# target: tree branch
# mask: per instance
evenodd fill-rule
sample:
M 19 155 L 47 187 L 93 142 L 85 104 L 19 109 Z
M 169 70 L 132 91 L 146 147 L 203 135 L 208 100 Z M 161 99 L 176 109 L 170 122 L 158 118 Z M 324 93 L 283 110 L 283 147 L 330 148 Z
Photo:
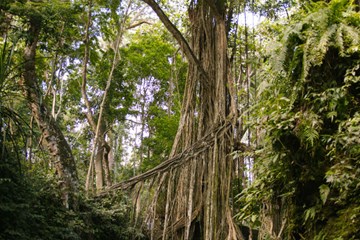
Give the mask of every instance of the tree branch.
M 143 24 L 147 24 L 151 25 L 151 23 L 145 20 L 142 20 L 138 22 L 131 25 L 126 28 L 126 30 L 132 29 L 137 27 Z
M 164 25 L 177 41 L 179 44 L 183 52 L 186 56 L 189 61 L 193 64 L 196 65 L 201 74 L 207 79 L 209 79 L 207 74 L 202 66 L 200 61 L 197 58 L 187 42 L 181 33 L 176 27 L 169 19 L 157 3 L 153 0 L 142 0 L 146 3 L 152 8 Z

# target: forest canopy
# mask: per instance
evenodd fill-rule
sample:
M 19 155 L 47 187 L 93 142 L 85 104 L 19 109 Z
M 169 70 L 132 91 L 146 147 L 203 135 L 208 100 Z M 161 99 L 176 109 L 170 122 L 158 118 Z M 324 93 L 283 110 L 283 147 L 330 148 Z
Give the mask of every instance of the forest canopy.
M 294 239 L 360 239 L 360 0 L 301 1 L 293 0 L 216 1 L 212 0 L 187 1 L 123 0 L 4 0 L 0 4 L 0 239 Z

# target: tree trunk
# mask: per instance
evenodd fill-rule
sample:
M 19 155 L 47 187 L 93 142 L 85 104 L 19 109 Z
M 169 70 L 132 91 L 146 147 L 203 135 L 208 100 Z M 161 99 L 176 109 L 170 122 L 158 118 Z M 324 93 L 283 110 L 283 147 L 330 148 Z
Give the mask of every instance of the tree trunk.
M 151 6 L 168 29 L 178 41 L 189 61 L 189 68 L 179 127 L 174 143 L 170 158 L 192 147 L 196 142 L 209 134 L 214 138 L 211 146 L 207 146 L 207 150 L 199 153 L 192 157 L 181 167 L 171 169 L 165 174 L 167 183 L 163 195 L 167 195 L 164 210 L 158 210 L 156 218 L 161 219 L 155 229 L 162 229 L 152 235 L 156 238 L 166 239 L 170 238 L 179 239 L 242 239 L 241 234 L 233 221 L 232 214 L 229 203 L 230 193 L 230 186 L 232 175 L 232 158 L 230 154 L 234 136 L 231 124 L 236 114 L 232 95 L 230 73 L 227 54 L 227 42 L 225 0 L 216 4 L 211 1 L 191 1 L 189 11 L 191 34 L 191 41 L 189 45 L 175 27 L 168 19 L 154 0 L 143 0 Z
M 28 31 L 28 36 L 25 47 L 24 56 L 24 67 L 21 80 L 19 82 L 20 87 L 21 87 L 26 98 L 32 115 L 40 128 L 43 139 L 43 143 L 48 150 L 52 157 L 52 162 L 56 170 L 56 174 L 59 180 L 59 184 L 62 192 L 62 199 L 63 203 L 66 207 L 77 208 L 77 199 L 76 195 L 78 190 L 78 180 L 75 163 L 71 150 L 61 130 L 55 121 L 50 112 L 42 100 L 42 92 L 36 77 L 35 64 L 36 49 L 41 26 L 36 20 L 30 18 L 30 27 Z
M 110 168 L 109 165 L 108 156 L 111 149 L 105 138 L 106 128 L 106 110 L 109 96 L 108 96 L 114 72 L 120 60 L 119 52 L 119 48 L 121 44 L 124 32 L 126 31 L 126 22 L 128 19 L 131 7 L 133 3 L 133 0 L 128 0 L 125 13 L 120 22 L 118 23 L 116 35 L 113 48 L 114 52 L 114 56 L 112 61 L 111 68 L 109 73 L 97 116 L 97 120 L 95 123 L 95 118 L 91 112 L 91 105 L 87 97 L 86 90 L 86 82 L 87 66 L 89 58 L 89 28 L 91 24 L 91 12 L 92 0 L 89 0 L 88 5 L 89 9 L 87 22 L 86 25 L 85 50 L 83 67 L 82 96 L 85 102 L 87 109 L 87 117 L 89 124 L 90 124 L 95 135 L 94 146 L 92 150 L 86 184 L 86 191 L 88 191 L 92 183 L 92 169 L 95 157 L 95 161 L 96 187 L 98 193 L 103 190 L 105 176 L 105 182 L 108 188 L 112 185 Z M 130 27 L 133 28 L 146 22 L 140 22 Z
M 103 165 L 103 149 L 100 138 L 98 142 L 96 145 L 97 150 L 96 151 L 96 155 L 94 160 L 95 178 L 96 190 L 98 191 L 102 191 L 104 186 L 104 182 Z
M 96 116 L 91 112 L 92 107 L 87 95 L 86 89 L 87 81 L 87 67 L 89 60 L 90 51 L 89 40 L 92 12 L 92 0 L 88 0 L 88 7 L 87 20 L 85 30 L 85 48 L 83 64 L 82 79 L 81 93 L 87 110 L 86 115 L 88 122 L 92 129 L 95 135 L 95 142 L 93 151 L 90 160 L 88 172 L 85 187 L 86 191 L 94 192 L 93 185 L 93 177 L 95 173 L 95 183 L 97 192 L 103 191 L 104 184 L 109 187 L 112 184 L 108 156 L 111 149 L 106 141 L 105 137 L 106 127 L 105 123 L 105 119 L 102 119 L 102 112 L 104 107 L 100 107 L 100 112 L 98 115 L 98 121 L 96 121 Z M 103 106 L 107 95 L 107 90 L 105 90 L 102 106 Z
M 96 154 L 94 158 L 94 172 L 90 172 L 90 175 L 95 173 L 95 180 L 96 190 L 97 192 L 101 192 L 103 190 L 104 186 L 110 187 L 112 184 L 110 167 L 109 162 L 109 154 L 111 149 L 106 140 L 105 139 L 106 130 L 105 125 L 104 123 L 100 123 L 101 125 L 99 129 L 96 147 Z M 90 179 L 86 186 L 88 190 L 93 190 L 90 185 L 92 184 L 91 179 Z

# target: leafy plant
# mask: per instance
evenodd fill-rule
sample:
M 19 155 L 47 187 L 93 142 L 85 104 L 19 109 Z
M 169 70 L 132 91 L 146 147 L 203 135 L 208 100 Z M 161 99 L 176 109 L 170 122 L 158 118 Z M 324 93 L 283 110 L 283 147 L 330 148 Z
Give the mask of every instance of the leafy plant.
M 355 228 L 360 215 L 353 207 L 358 204 L 359 190 L 359 127 L 360 98 L 358 93 L 359 87 L 359 38 L 360 34 L 358 26 L 360 15 L 354 10 L 355 6 L 352 1 L 334 0 L 327 3 L 320 1 L 308 4 L 291 18 L 292 24 L 283 31 L 277 42 L 271 45 L 276 46 L 262 70 L 267 77 L 260 85 L 261 93 L 259 101 L 252 110 L 256 120 L 252 125 L 263 130 L 262 134 L 257 138 L 261 140 L 254 167 L 256 178 L 253 184 L 241 194 L 239 200 L 243 207 L 239 211 L 240 220 L 251 222 L 253 212 L 246 210 L 251 206 L 257 214 L 261 229 L 269 236 L 291 239 L 302 236 L 308 239 L 355 239 L 360 234 Z M 350 223 L 343 218 L 345 213 L 351 213 L 354 220 Z M 266 228 L 266 222 L 272 222 L 272 228 Z M 333 227 L 340 230 L 329 230 Z

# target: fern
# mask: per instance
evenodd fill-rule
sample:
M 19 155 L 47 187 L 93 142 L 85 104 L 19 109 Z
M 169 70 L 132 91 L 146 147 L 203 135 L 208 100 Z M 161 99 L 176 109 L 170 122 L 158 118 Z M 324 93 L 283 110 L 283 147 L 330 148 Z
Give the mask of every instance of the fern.
M 293 79 L 298 79 L 305 81 L 308 77 L 311 67 L 321 65 L 329 48 L 332 47 L 338 49 L 340 56 L 346 56 L 359 51 L 359 41 L 360 31 L 357 25 L 352 24 L 360 21 L 360 15 L 354 12 L 351 1 L 339 0 L 333 1 L 324 8 L 324 3 L 313 4 L 311 11 L 316 11 L 311 13 L 300 22 L 286 30 L 282 40 L 287 46 L 285 53 L 281 55 L 285 68 Z M 301 72 L 298 73 L 295 68 L 299 66 L 298 61 L 301 61 Z M 300 41 L 294 44 L 294 39 L 299 39 Z M 286 57 L 291 55 L 292 58 Z
M 357 76 L 357 72 L 360 68 L 360 61 L 357 61 L 354 66 L 354 67 L 347 69 L 344 81 L 346 85 L 344 86 L 348 87 L 352 85 L 353 84 L 360 82 L 360 76 Z
M 296 114 L 296 118 L 299 120 L 295 129 L 296 134 L 302 143 L 302 144 L 306 149 L 310 149 L 314 147 L 315 146 L 315 142 L 319 139 L 319 134 L 322 128 L 323 123 L 319 115 L 318 115 L 311 111 L 308 111 L 302 112 L 301 111 Z
M 347 49 L 346 54 L 352 54 L 358 51 L 359 51 L 359 47 L 360 41 L 359 35 L 360 31 L 359 28 L 357 28 L 350 26 L 344 24 L 342 29 L 344 37 L 344 43 L 348 45 Z M 360 16 L 359 17 L 360 19 Z
M 339 50 L 339 55 L 341 56 L 345 56 L 345 52 L 344 39 L 343 30 L 344 26 L 343 24 L 339 24 L 339 25 L 336 32 L 335 37 L 335 45 Z
M 354 212 L 355 220 L 344 227 L 345 231 L 334 231 L 332 221 L 339 221 L 340 211 L 349 211 L 353 209 L 345 205 L 354 201 L 358 204 L 358 196 L 360 189 L 360 114 L 359 110 L 360 54 L 360 14 L 353 10 L 353 1 L 333 0 L 329 3 L 319 2 L 311 4 L 306 12 L 300 12 L 296 17 L 296 21 L 284 30 L 279 44 L 283 46 L 283 50 L 276 49 L 275 57 L 269 59 L 268 75 L 264 74 L 266 81 L 261 87 L 259 104 L 255 109 L 254 118 L 259 119 L 257 127 L 265 130 L 259 145 L 262 151 L 257 151 L 257 160 L 254 167 L 258 177 L 255 184 L 242 198 L 245 208 L 241 220 L 250 222 L 252 216 L 249 212 L 250 201 L 244 196 L 257 192 L 253 197 L 270 204 L 279 205 L 278 201 L 271 202 L 275 196 L 284 203 L 280 209 L 286 209 L 295 220 L 285 226 L 285 232 L 299 231 L 306 239 L 326 239 L 327 237 L 347 239 L 357 231 L 360 220 L 360 212 Z M 272 214 L 265 208 L 259 210 L 260 214 Z
M 331 36 L 335 33 L 337 29 L 337 25 L 332 25 L 334 26 L 329 27 L 322 36 L 321 35 L 318 44 L 314 46 L 315 50 L 315 52 L 319 52 L 319 56 L 318 58 L 314 60 L 313 64 L 321 64 L 323 59 L 325 55 L 328 50 L 330 39 L 331 41 Z

